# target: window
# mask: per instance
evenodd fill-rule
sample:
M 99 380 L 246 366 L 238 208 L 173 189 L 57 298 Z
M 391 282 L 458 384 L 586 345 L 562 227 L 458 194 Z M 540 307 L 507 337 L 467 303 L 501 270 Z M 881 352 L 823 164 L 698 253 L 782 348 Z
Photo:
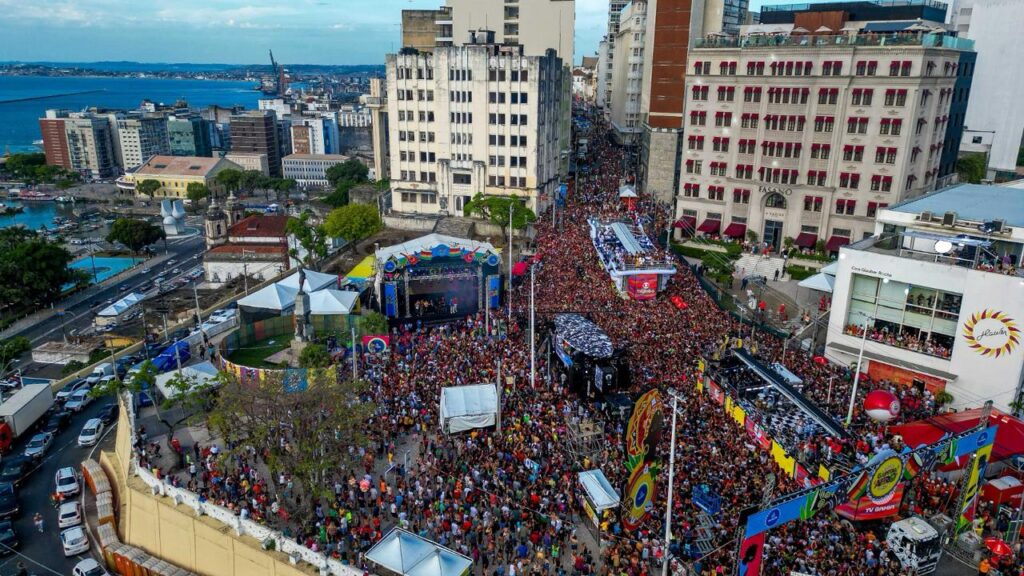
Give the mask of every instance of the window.
M 688 149 L 693 150 L 703 150 L 704 140 L 704 136 L 692 136 L 692 135 L 688 137 Z
M 704 111 L 691 111 L 690 118 L 690 126 L 706 126 L 706 117 L 707 113 Z
M 847 162 L 859 162 L 863 160 L 864 146 L 845 145 L 843 152 L 843 160 Z
M 761 62 L 747 62 L 747 75 L 758 76 L 764 75 L 765 65 L 763 61 Z
M 757 129 L 759 121 L 757 114 L 752 114 L 744 113 L 741 117 L 741 128 L 748 129 Z M 692 119 L 692 112 L 691 117 Z
M 720 127 L 727 127 L 731 125 L 732 121 L 732 112 L 722 112 L 720 111 L 715 113 L 715 126 Z
M 761 87 L 751 87 L 749 86 L 744 88 L 744 102 L 750 103 L 754 103 L 761 102 Z
M 739 154 L 754 154 L 756 150 L 756 141 L 754 140 L 741 139 L 739 142 Z
M 851 104 L 855 106 L 870 106 L 873 98 L 873 89 L 861 89 L 857 88 L 852 90 Z
M 856 173 L 850 173 L 845 172 L 840 173 L 839 186 L 840 188 L 851 189 L 857 189 L 859 185 L 859 181 L 860 175 Z M 837 202 L 837 214 L 842 214 L 843 212 L 838 208 L 842 205 L 838 202 L 845 202 L 841 200 Z M 852 214 L 852 209 L 845 213 L 848 214 Z M 846 201 L 850 203 L 854 201 Z
M 699 191 L 700 187 L 699 184 L 689 183 L 685 183 L 683 186 L 683 196 L 689 198 L 699 198 L 700 194 Z
M 838 88 L 822 88 L 819 90 L 818 105 L 834 105 L 837 103 L 838 95 Z
M 720 186 L 708 186 L 708 198 L 711 200 L 720 201 L 724 201 L 724 187 Z
M 693 160 L 691 159 L 686 161 L 686 172 L 690 174 L 700 174 L 702 167 L 702 160 Z
M 822 170 L 809 170 L 807 176 L 807 184 L 815 186 L 824 186 L 827 178 L 827 172 Z
M 848 120 L 848 127 L 847 134 L 867 134 L 869 119 L 865 117 L 850 117 Z
M 823 197 L 819 196 L 804 196 L 804 211 L 813 212 L 821 212 L 823 204 Z
M 711 162 L 709 166 L 710 166 L 712 176 L 726 176 L 727 164 L 723 162 Z
M 834 117 L 830 116 L 818 116 L 815 120 L 815 132 L 825 133 L 829 133 L 833 132 L 834 124 Z
M 713 140 L 713 150 L 716 152 L 729 152 L 729 138 L 725 137 L 714 137 Z
M 822 67 L 822 76 L 837 76 L 841 75 L 842 65 L 842 61 L 824 61 Z
M 733 86 L 719 86 L 717 92 L 717 98 L 719 102 L 730 102 L 734 101 L 735 87 Z
M 696 85 L 691 88 L 692 96 L 693 101 L 707 101 L 708 97 L 709 90 L 709 86 L 703 85 Z
M 885 203 L 868 202 L 867 211 L 867 216 L 873 218 L 875 217 L 878 209 L 887 207 L 889 205 Z
M 750 200 L 751 191 L 746 189 L 737 189 L 739 188 L 733 190 L 733 202 L 737 204 L 749 204 Z
M 855 211 L 856 201 L 843 199 L 836 199 L 836 209 L 835 213 L 839 215 L 853 215 Z M 840 181 L 842 182 L 843 175 L 840 175 Z
M 827 160 L 830 156 L 830 145 L 826 144 L 812 144 L 811 151 L 811 158 L 814 159 Z

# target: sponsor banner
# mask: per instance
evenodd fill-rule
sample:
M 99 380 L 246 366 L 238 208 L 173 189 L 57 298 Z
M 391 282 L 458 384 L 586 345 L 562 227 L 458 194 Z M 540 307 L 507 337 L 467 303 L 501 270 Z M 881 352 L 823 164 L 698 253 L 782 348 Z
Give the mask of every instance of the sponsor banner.
M 654 449 L 660 436 L 662 426 L 660 393 L 656 390 L 651 390 L 641 396 L 637 401 L 627 426 L 626 435 L 627 469 L 634 472 L 642 464 L 654 459 Z
M 738 574 L 741 576 L 760 576 L 761 568 L 765 535 L 764 531 L 744 538 L 739 549 L 740 557 Z
M 849 501 L 835 508 L 835 512 L 839 515 L 850 520 L 858 521 L 877 520 L 898 514 L 904 491 L 904 484 L 900 481 L 891 493 L 881 500 L 875 500 L 868 496 L 863 496 L 854 502 Z
M 653 507 L 654 489 L 654 484 L 651 467 L 646 464 L 642 464 L 634 470 L 627 484 L 626 494 L 628 499 L 626 505 L 626 510 L 622 519 L 624 528 L 631 533 L 640 527 L 644 521 L 648 518 Z
M 967 482 L 961 500 L 961 508 L 956 527 L 956 533 L 958 534 L 971 527 L 975 518 L 975 511 L 980 483 L 980 479 L 984 477 L 985 470 L 990 460 L 997 428 L 994 426 L 980 432 L 986 433 L 978 436 L 974 441 L 977 447 L 975 456 L 972 460 L 968 473 Z
M 633 300 L 642 301 L 651 300 L 656 297 L 658 282 L 658 276 L 654 274 L 635 274 L 627 277 L 627 293 Z
M 711 381 L 709 377 L 708 382 L 708 387 L 710 396 L 718 403 L 721 404 L 724 402 L 725 395 L 721 388 L 712 380 Z
M 387 353 L 390 346 L 390 335 L 369 335 L 362 337 L 362 345 L 364 350 L 370 353 L 377 354 Z

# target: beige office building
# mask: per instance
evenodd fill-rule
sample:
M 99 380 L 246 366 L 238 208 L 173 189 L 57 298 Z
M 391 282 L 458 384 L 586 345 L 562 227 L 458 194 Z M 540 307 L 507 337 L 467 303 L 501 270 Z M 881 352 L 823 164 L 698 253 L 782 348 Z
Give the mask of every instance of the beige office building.
M 617 65 L 612 68 L 612 93 L 610 101 L 610 121 L 615 131 L 614 134 L 620 143 L 635 144 L 634 139 L 641 133 L 646 112 L 643 108 L 642 94 L 643 90 L 645 40 L 647 24 L 647 0 L 635 0 L 624 7 L 620 14 L 619 30 L 613 43 L 615 54 L 613 60 Z
M 543 56 L 527 56 L 523 46 L 493 44 L 493 34 L 480 33 L 471 44 L 454 47 L 436 47 L 433 53 L 391 54 L 386 56 L 388 128 L 393 209 L 399 212 L 429 214 L 462 214 L 463 206 L 476 194 L 523 197 L 534 211 L 548 204 L 558 183 L 561 151 L 568 143 L 561 141 L 560 118 L 568 69 L 552 50 Z
M 686 232 L 740 238 L 748 237 L 748 230 L 777 251 L 792 237 L 797 246 L 809 248 L 822 239 L 830 252 L 873 233 L 876 212 L 905 198 L 919 196 L 935 188 L 961 48 L 970 50 L 970 43 L 934 34 L 905 34 L 897 40 L 875 35 L 845 36 L 747 36 L 701 40 L 688 53 L 685 95 L 685 127 L 681 165 L 681 182 L 676 201 L 677 224 Z
M 120 118 L 116 119 L 118 144 L 120 150 L 122 167 L 126 172 L 140 166 L 151 157 L 157 155 L 171 155 L 170 144 L 167 129 L 167 118 L 161 115 Z

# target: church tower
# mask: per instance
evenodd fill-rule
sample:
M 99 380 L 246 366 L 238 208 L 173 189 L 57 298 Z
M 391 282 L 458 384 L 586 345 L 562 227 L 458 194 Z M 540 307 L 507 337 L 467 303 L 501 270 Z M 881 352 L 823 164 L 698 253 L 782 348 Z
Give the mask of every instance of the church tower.
M 240 221 L 244 218 L 244 206 L 240 203 L 238 201 L 233 192 L 231 192 L 226 202 L 227 222 L 228 227 L 232 226 Z
M 227 216 L 218 203 L 215 196 L 212 198 L 205 217 L 205 236 L 207 249 L 223 244 L 227 241 L 228 231 L 229 226 Z

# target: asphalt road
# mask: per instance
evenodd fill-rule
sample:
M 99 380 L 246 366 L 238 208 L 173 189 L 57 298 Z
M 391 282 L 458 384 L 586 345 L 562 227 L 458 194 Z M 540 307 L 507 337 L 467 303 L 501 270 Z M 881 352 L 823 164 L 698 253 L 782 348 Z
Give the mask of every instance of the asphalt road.
M 70 575 L 74 565 L 89 555 L 84 554 L 69 558 L 64 557 L 57 524 L 57 512 L 50 502 L 50 495 L 54 490 L 54 476 L 59 468 L 70 466 L 80 471 L 80 465 L 97 447 L 78 447 L 77 442 L 78 435 L 86 421 L 97 414 L 112 398 L 96 399 L 80 413 L 74 416 L 69 426 L 58 434 L 46 455 L 35 470 L 24 480 L 18 491 L 18 496 L 21 512 L 13 524 L 20 543 L 17 553 L 0 558 L 0 575 L 15 574 L 18 561 L 23 562 L 31 573 L 41 575 Z M 33 433 L 29 432 L 19 438 L 10 454 L 19 454 Z M 100 445 L 104 447 L 113 444 L 115 424 L 108 428 Z M 44 532 L 40 535 L 33 523 L 33 517 L 37 511 L 44 516 Z M 89 489 L 83 483 L 83 490 Z

